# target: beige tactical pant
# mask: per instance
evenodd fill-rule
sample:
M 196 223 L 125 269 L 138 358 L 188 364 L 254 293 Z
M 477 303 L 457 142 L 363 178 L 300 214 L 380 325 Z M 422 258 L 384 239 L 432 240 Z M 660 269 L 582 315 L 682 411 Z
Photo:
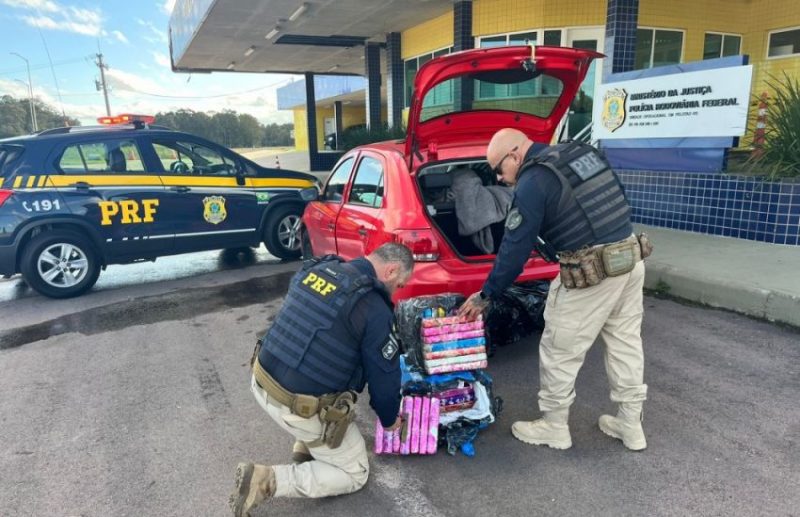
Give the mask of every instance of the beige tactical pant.
M 620 276 L 607 278 L 595 286 L 583 289 L 565 289 L 558 277 L 551 283 L 544 313 L 546 325 L 540 341 L 540 376 L 539 407 L 542 412 L 568 408 L 575 399 L 575 380 L 587 353 L 599 334 L 605 343 L 604 357 L 612 402 L 641 402 L 646 399 L 647 387 L 643 382 L 643 350 L 640 336 L 643 310 L 644 261 L 639 261 L 631 272 Z
M 301 464 L 273 466 L 276 477 L 276 490 L 275 497 L 303 497 L 316 498 L 351 493 L 363 487 L 368 478 L 369 470 L 368 457 L 364 440 L 354 421 L 349 425 L 342 443 L 338 448 L 332 449 L 326 445 L 308 448 L 313 460 Z M 251 390 L 259 404 L 278 425 L 298 440 L 305 442 L 312 442 L 322 437 L 323 425 L 318 415 L 307 419 L 291 413 L 289 408 L 278 403 L 265 392 L 252 377 Z

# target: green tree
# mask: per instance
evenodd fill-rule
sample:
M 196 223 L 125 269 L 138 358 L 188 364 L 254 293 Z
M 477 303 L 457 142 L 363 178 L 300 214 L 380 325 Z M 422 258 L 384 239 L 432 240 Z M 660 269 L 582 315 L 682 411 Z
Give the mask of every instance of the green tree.
M 231 110 L 226 110 L 212 115 L 187 109 L 181 109 L 176 111 L 156 113 L 156 124 L 203 137 L 229 147 L 288 146 L 294 144 L 291 135 L 293 124 L 276 124 L 262 125 L 252 115 Z
M 289 146 L 294 144 L 291 134 L 293 128 L 293 124 L 277 124 L 274 123 L 263 126 L 263 137 L 260 144 L 266 147 L 281 146 Z
M 4 138 L 32 133 L 32 125 L 29 101 L 25 99 L 17 99 L 9 95 L 0 96 L 0 138 Z M 65 117 L 54 108 L 36 98 L 34 102 L 39 130 L 66 126 L 77 126 L 81 123 L 75 118 Z

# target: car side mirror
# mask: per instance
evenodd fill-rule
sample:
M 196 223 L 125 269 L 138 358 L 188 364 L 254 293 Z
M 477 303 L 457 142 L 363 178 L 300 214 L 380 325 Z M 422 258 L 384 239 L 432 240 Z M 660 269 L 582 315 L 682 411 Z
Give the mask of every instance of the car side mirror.
M 245 174 L 244 169 L 239 164 L 235 165 L 235 174 L 237 185 L 241 185 L 239 186 L 245 185 Z

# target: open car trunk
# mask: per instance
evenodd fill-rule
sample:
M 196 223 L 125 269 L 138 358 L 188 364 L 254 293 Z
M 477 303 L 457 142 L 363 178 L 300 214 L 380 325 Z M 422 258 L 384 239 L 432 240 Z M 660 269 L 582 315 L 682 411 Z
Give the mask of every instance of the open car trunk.
M 454 189 L 454 179 L 457 173 L 463 178 L 474 175 L 470 180 L 471 186 L 480 191 L 473 194 L 477 197 L 469 202 L 480 206 L 480 199 L 486 202 L 482 215 L 498 212 L 492 199 L 502 203 L 506 198 L 510 206 L 512 188 L 497 183 L 496 178 L 485 159 L 466 159 L 453 162 L 440 163 L 427 166 L 420 170 L 417 176 L 417 182 L 430 222 L 445 238 L 453 251 L 463 258 L 469 260 L 493 260 L 501 243 L 504 232 L 504 218 L 482 227 L 491 235 L 491 239 L 484 233 L 477 243 L 473 235 L 464 235 L 459 230 L 459 218 L 475 216 L 475 213 L 463 214 L 465 203 L 456 199 L 459 191 L 463 193 L 463 189 Z M 483 187 L 489 187 L 496 190 L 497 196 L 490 195 Z M 487 215 L 487 219 L 497 219 L 501 214 L 495 213 L 493 217 Z M 492 245 L 487 246 L 489 239 Z

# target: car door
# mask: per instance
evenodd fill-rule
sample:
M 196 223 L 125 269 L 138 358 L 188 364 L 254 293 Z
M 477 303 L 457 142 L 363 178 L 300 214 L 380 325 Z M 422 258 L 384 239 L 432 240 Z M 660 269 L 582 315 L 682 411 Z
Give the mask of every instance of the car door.
M 182 252 L 242 246 L 258 243 L 259 210 L 254 189 L 246 185 L 238 159 L 226 150 L 209 142 L 182 134 L 170 135 L 155 135 L 152 139 L 152 147 L 162 167 L 161 180 L 171 200 L 166 209 L 175 229 L 175 251 Z
M 318 200 L 310 203 L 306 209 L 304 221 L 314 254 L 318 256 L 337 253 L 336 234 L 335 228 L 337 217 L 344 201 L 345 189 L 349 181 L 357 156 L 357 152 L 343 158 L 333 170 Z
M 347 192 L 347 200 L 341 208 L 336 221 L 336 243 L 338 254 L 345 258 L 350 259 L 365 255 L 371 251 L 370 243 L 376 241 L 376 232 L 382 231 L 381 215 L 383 211 L 384 197 L 384 181 L 385 161 L 383 156 L 378 153 L 364 150 L 361 154 Z
M 173 233 L 170 222 L 165 216 L 165 191 L 157 171 L 149 170 L 142 158 L 140 140 L 136 137 L 93 135 L 77 141 L 73 140 L 65 144 L 56 151 L 53 163 L 57 173 L 49 176 L 46 182 L 58 190 L 70 211 L 90 224 L 95 228 L 109 256 L 113 259 L 148 257 L 169 253 L 173 244 Z

